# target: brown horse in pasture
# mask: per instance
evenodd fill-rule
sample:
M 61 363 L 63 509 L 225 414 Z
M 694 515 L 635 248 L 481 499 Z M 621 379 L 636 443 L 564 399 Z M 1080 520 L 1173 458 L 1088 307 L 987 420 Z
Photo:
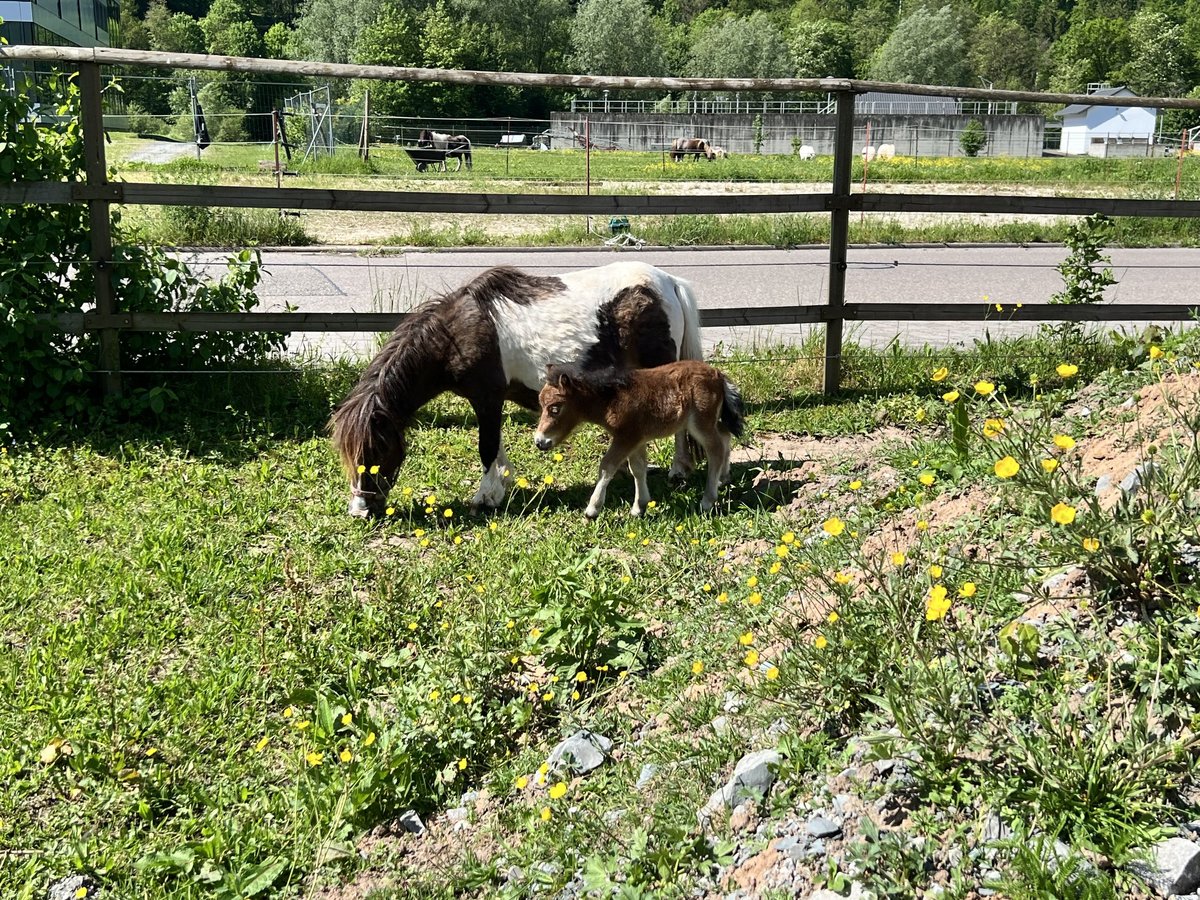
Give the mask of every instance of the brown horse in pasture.
M 671 160 L 678 163 L 688 156 L 696 158 L 702 155 L 709 161 L 715 160 L 715 154 L 713 149 L 704 138 L 677 138 L 672 143 L 670 153 Z

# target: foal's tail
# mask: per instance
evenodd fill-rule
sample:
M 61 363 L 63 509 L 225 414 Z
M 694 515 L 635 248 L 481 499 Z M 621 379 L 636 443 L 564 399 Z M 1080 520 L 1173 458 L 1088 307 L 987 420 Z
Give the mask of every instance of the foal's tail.
M 470 140 L 464 139 L 465 145 L 463 149 L 463 156 L 466 166 L 469 171 L 472 169 L 472 154 Z
M 722 373 L 723 401 L 719 419 L 720 424 L 729 432 L 736 437 L 741 437 L 745 429 L 745 414 L 743 401 L 739 389 Z

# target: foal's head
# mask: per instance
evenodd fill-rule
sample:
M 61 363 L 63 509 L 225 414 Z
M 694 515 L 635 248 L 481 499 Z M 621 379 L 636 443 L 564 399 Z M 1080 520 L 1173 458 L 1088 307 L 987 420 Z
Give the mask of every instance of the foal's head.
M 628 379 L 623 372 L 614 368 L 587 371 L 574 367 L 548 365 L 546 380 L 539 394 L 541 413 L 534 441 L 539 450 L 547 451 L 567 438 L 581 421 L 599 421 L 604 408 L 615 393 L 627 385 Z

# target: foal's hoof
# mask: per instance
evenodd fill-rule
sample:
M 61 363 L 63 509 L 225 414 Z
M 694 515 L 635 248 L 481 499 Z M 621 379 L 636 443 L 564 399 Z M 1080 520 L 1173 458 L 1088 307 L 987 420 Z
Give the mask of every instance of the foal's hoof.
M 584 511 L 585 518 L 590 521 L 594 521 L 600 516 L 600 510 L 589 507 Z

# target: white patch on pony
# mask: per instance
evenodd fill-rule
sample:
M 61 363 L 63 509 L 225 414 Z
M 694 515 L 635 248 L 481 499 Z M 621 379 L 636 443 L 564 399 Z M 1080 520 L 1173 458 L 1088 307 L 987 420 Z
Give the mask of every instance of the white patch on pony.
M 637 261 L 622 261 L 600 267 L 586 269 L 557 276 L 565 285 L 564 294 L 551 303 L 542 302 L 518 303 L 506 298 L 499 299 L 494 317 L 505 376 L 508 381 L 517 381 L 534 390 L 541 389 L 547 364 L 577 363 L 598 340 L 598 310 L 620 291 L 636 285 L 647 285 L 662 297 L 677 355 L 684 339 L 685 320 L 678 282 L 662 270 Z
M 492 465 L 484 475 L 479 488 L 471 501 L 471 506 L 477 509 L 481 507 L 497 508 L 503 501 L 505 494 L 513 479 L 510 464 L 502 444 Z

